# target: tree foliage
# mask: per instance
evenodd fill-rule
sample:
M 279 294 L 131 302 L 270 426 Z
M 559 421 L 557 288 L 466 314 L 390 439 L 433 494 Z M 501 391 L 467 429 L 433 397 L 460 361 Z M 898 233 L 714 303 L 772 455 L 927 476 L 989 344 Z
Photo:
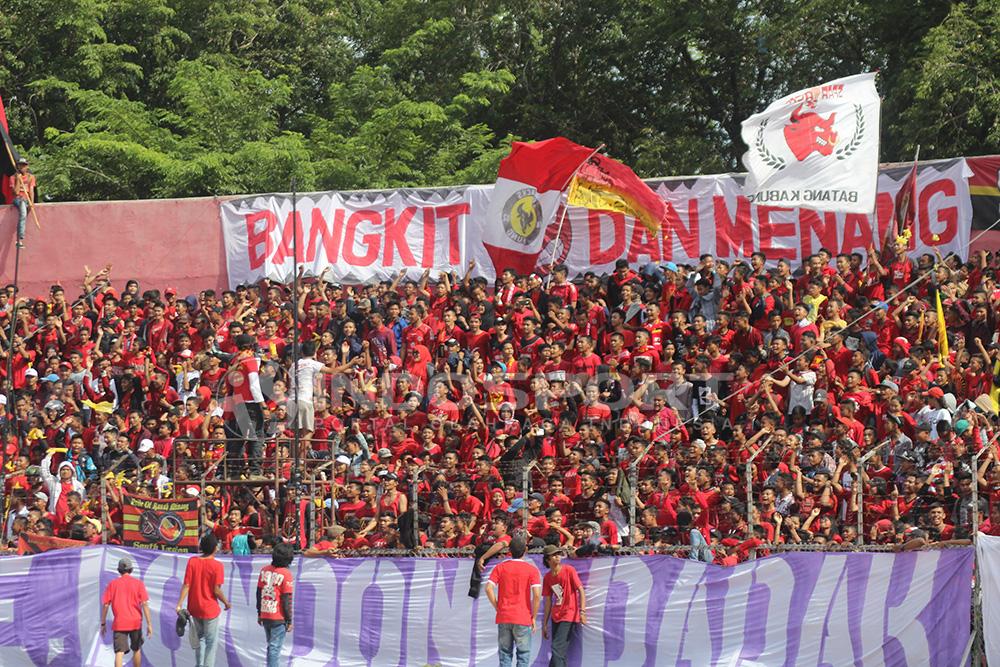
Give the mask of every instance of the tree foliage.
M 783 93 L 830 78 L 878 68 L 884 98 L 882 160 L 906 160 L 918 142 L 925 157 L 1000 152 L 1000 2 L 782 0 L 314 0 L 7 0 L 0 12 L 0 86 L 15 139 L 33 159 L 46 196 L 55 200 L 188 196 L 288 190 L 293 177 L 299 190 L 416 186 L 491 181 L 510 141 L 564 135 L 587 145 L 607 144 L 608 151 L 646 176 L 739 169 L 741 121 Z

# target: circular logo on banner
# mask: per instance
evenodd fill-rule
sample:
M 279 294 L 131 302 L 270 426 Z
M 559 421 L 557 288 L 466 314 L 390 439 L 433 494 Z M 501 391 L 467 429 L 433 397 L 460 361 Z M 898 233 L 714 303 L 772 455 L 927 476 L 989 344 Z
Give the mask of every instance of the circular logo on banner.
M 531 243 L 539 234 L 542 214 L 541 206 L 534 189 L 527 188 L 514 192 L 508 199 L 503 206 L 502 221 L 506 234 L 513 240 L 524 245 Z
M 140 517 L 140 532 L 147 541 L 165 543 L 169 545 L 176 545 L 184 538 L 185 528 L 184 521 L 177 514 L 170 512 L 160 515 L 154 511 L 144 511 Z

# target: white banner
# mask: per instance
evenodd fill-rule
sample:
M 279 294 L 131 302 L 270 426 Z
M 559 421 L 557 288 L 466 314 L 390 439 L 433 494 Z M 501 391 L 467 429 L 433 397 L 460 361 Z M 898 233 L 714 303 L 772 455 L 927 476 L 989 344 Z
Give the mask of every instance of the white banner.
M 867 213 L 874 211 L 879 151 L 880 100 L 875 85 L 875 73 L 866 73 L 832 81 L 787 95 L 775 101 L 762 112 L 742 122 L 742 138 L 749 148 L 742 159 L 749 172 L 745 193 L 755 203 L 781 206 L 807 206 L 816 210 Z
M 979 532 L 976 543 L 981 588 L 983 631 L 987 661 L 992 665 L 1000 664 L 1000 538 Z
M 755 251 L 762 251 L 772 263 L 784 257 L 794 264 L 825 246 L 835 254 L 859 252 L 866 256 L 870 244 L 879 248 L 894 214 L 894 199 L 908 170 L 900 167 L 880 171 L 874 215 L 820 212 L 811 209 L 755 204 L 743 196 L 741 179 L 731 175 L 648 181 L 669 206 L 662 234 L 651 236 L 642 225 L 621 214 L 570 208 L 564 225 L 550 224 L 533 265 L 523 269 L 544 272 L 554 260 L 568 264 L 572 277 L 587 271 L 610 273 L 617 259 L 626 258 L 634 267 L 652 261 L 696 264 L 700 253 L 711 253 L 726 261 L 745 260 Z M 503 253 L 490 253 L 485 244 L 492 185 L 425 190 L 399 190 L 346 193 L 315 193 L 298 197 L 294 219 L 299 220 L 299 255 L 308 275 L 318 275 L 327 267 L 333 280 L 357 282 L 386 279 L 403 269 L 414 279 L 426 269 L 463 272 L 471 259 L 474 273 L 491 279 L 513 259 Z M 284 195 L 263 195 L 226 201 L 220 205 L 230 286 L 266 278 L 286 282 L 292 277 L 293 218 L 291 197 Z M 920 164 L 916 197 L 917 231 L 910 244 L 913 257 L 935 249 L 967 258 L 973 213 L 968 180 L 971 172 L 964 158 Z
M 570 666 L 642 667 L 656 665 L 727 666 L 741 665 L 957 667 L 970 634 L 972 549 L 951 549 L 901 553 L 791 553 L 724 567 L 667 556 L 604 557 L 566 560 L 578 569 L 587 597 L 588 625 L 571 641 Z M 310 559 L 297 557 L 290 568 L 294 574 L 293 631 L 286 639 L 281 664 L 290 667 L 337 665 L 344 667 L 432 665 L 459 667 L 497 664 L 497 635 L 494 612 L 484 594 L 475 600 L 466 596 L 473 559 L 419 558 Z M 118 558 L 128 554 L 149 593 L 154 633 L 143 648 L 144 665 L 193 665 L 193 649 L 175 633 L 176 607 L 188 556 L 156 551 L 93 547 L 52 551 L 33 556 L 0 559 L 0 666 L 15 667 L 38 665 L 113 665 L 111 622 L 103 636 L 99 631 L 100 594 L 115 577 Z M 224 591 L 234 607 L 220 616 L 217 667 L 264 665 L 265 634 L 255 621 L 255 590 L 260 568 L 271 561 L 268 556 L 220 557 L 225 573 Z M 530 665 L 545 665 L 550 651 L 539 631 L 533 636 Z

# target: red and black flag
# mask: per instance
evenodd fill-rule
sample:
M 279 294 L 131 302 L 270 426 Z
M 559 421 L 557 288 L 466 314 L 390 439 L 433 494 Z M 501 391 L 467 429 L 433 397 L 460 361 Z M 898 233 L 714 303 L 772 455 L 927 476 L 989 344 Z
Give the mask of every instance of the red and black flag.
M 61 538 L 50 536 L 45 536 L 32 533 L 23 532 L 19 534 L 18 547 L 17 555 L 32 555 L 56 549 L 79 547 L 87 546 L 88 542 Z
M 919 147 L 918 148 L 912 166 L 895 198 L 895 218 L 896 234 L 903 237 L 908 229 L 911 238 L 915 238 L 916 209 L 916 189 Z
M 123 504 L 123 542 L 125 546 L 181 552 L 196 552 L 199 544 L 199 512 L 196 498 L 158 499 L 136 496 L 125 493 Z
M 2 97 L 0 97 L 0 140 L 4 145 L 0 150 L 0 193 L 2 197 L 0 204 L 13 204 L 13 192 L 11 188 L 9 176 L 15 175 L 16 169 L 16 162 L 20 157 L 10 138 L 7 119 Z

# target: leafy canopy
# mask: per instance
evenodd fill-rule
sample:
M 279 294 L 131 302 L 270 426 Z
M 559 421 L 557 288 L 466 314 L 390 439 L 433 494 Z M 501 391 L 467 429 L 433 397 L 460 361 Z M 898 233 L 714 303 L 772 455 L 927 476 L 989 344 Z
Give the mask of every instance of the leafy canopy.
M 743 150 L 739 122 L 783 93 L 839 76 L 878 68 L 884 97 L 882 160 L 906 160 L 918 142 L 925 157 L 1000 152 L 1000 1 L 962 3 L 842 0 L 630 0 L 201 0 L 6 0 L 0 25 L 0 83 L 14 138 L 33 159 L 46 198 L 95 199 L 193 196 L 288 190 L 293 178 L 299 190 L 419 186 L 491 181 L 511 141 L 564 135 L 587 145 L 607 144 L 609 153 L 645 176 L 737 170 Z

